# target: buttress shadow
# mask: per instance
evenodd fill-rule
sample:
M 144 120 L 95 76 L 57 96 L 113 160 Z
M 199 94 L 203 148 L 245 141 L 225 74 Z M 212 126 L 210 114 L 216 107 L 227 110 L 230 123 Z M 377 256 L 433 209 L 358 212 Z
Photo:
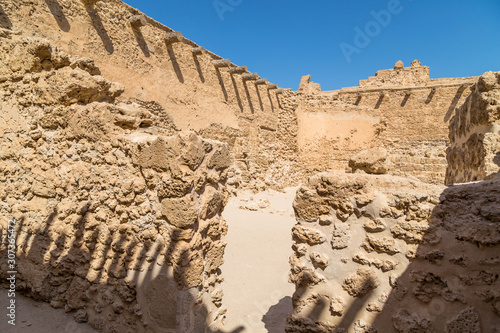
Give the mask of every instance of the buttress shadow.
M 270 102 L 271 110 L 274 114 L 274 104 L 271 97 L 269 89 L 267 89 L 267 95 Z
M 464 90 L 460 88 L 459 88 L 456 93 L 444 118 L 444 122 L 448 122 L 450 120 L 454 113 L 456 107 L 463 94 Z
M 192 56 L 201 82 L 204 83 L 205 81 L 205 80 L 197 54 L 193 53 Z
M 59 27 L 62 31 L 67 32 L 70 30 L 70 25 L 60 5 L 59 4 L 58 0 L 44 0 L 55 19 Z
M 10 29 L 13 27 L 12 23 L 7 15 L 1 6 L 0 7 L 0 27 Z
M 256 113 L 255 112 L 251 98 L 250 93 L 248 89 L 247 83 L 246 82 L 248 81 L 243 81 L 244 88 L 246 93 L 247 100 L 252 114 Z
M 231 78 L 237 101 L 239 107 L 242 113 L 244 111 L 243 106 L 241 100 L 241 99 L 237 85 L 236 80 L 235 82 L 234 76 L 235 75 L 231 74 Z
M 148 46 L 142 33 L 139 27 L 132 27 L 132 30 L 134 34 L 136 41 L 141 50 L 146 57 L 150 57 L 150 54 Z
M 93 4 L 84 2 L 84 6 L 91 20 L 93 26 L 100 38 L 106 51 L 111 55 L 114 51 L 114 47 L 112 41 L 107 32 L 102 22 L 101 18 L 95 9 Z
M 256 84 L 255 87 L 257 94 L 261 110 L 262 111 L 264 111 L 264 108 L 261 96 L 259 89 L 259 85 Z
M 167 44 L 167 52 L 169 56 L 171 63 L 177 78 L 180 83 L 184 83 L 184 78 L 180 67 L 176 57 L 175 52 L 171 44 Z

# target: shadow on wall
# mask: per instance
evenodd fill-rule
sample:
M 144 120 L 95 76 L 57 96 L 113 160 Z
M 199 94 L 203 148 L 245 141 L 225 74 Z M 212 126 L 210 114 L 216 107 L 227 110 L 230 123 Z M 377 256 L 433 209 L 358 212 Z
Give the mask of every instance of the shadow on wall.
M 498 166 L 500 167 L 500 152 L 497 152 L 494 158 L 493 157 L 493 162 Z M 491 175 L 491 178 L 498 178 L 500 175 L 500 171 L 498 172 L 497 172 Z
M 400 105 L 402 107 L 404 107 L 407 103 L 408 99 L 409 101 L 410 96 L 409 92 L 408 94 L 405 94 L 405 96 Z
M 104 47 L 109 54 L 112 54 L 114 51 L 114 47 L 112 42 L 106 30 L 103 25 L 102 21 L 99 15 L 95 10 L 92 3 L 84 2 L 85 8 L 92 22 L 94 28 L 102 41 Z
M 493 162 L 500 167 L 500 152 L 497 152 L 494 158 L 493 157 Z
M 230 75 L 232 82 L 233 86 L 238 105 L 242 113 L 244 111 L 243 106 L 241 100 L 241 99 L 238 88 L 233 74 Z
M 62 31 L 67 32 L 70 30 L 70 25 L 59 4 L 57 0 L 45 0 L 45 2 L 50 10 L 56 21 L 59 27 Z
M 436 88 L 432 88 L 425 102 L 425 104 L 429 104 L 432 100 L 435 94 L 436 90 Z
M 361 101 L 362 98 L 361 95 L 358 95 L 354 104 L 354 105 L 358 106 Z
M 136 332 L 141 322 L 144 327 L 161 327 L 162 329 L 196 333 L 201 332 L 222 333 L 226 332 L 208 327 L 207 322 L 210 315 L 202 302 L 197 302 L 191 292 L 179 286 L 189 284 L 189 277 L 185 274 L 191 267 L 181 267 L 186 259 L 184 251 L 179 246 L 178 239 L 183 237 L 181 229 L 172 235 L 172 239 L 166 241 L 148 239 L 139 241 L 136 233 L 122 224 L 120 228 L 108 234 L 99 229 L 99 224 L 94 220 L 88 218 L 89 203 L 78 208 L 76 220 L 70 224 L 64 224 L 65 228 L 61 230 L 63 215 L 55 209 L 43 223 L 38 224 L 39 228 L 35 230 L 32 225 L 26 225 L 24 216 L 17 220 L 16 231 L 18 247 L 16 261 L 27 265 L 17 265 L 18 271 L 16 288 L 25 295 L 39 301 L 49 302 L 53 308 L 64 308 L 66 312 L 72 312 L 76 321 L 80 323 L 88 321 L 93 328 L 99 331 Z M 40 280 L 35 283 L 31 280 L 26 281 L 22 278 L 33 275 L 34 271 Z M 6 236 L 6 230 L 0 228 L 0 240 Z M 188 316 L 179 316 L 179 311 L 190 312 Z M 230 333 L 240 333 L 244 327 L 239 327 Z M 142 314 L 149 314 L 150 323 Z M 6 280 L 2 279 L 2 283 L 5 288 Z M 187 310 L 186 305 L 195 307 Z M 143 295 L 139 296 L 139 289 Z M 182 294 L 185 298 L 178 298 Z
M 12 24 L 8 16 L 5 12 L 1 6 L 0 7 L 0 27 L 5 28 L 11 29 L 12 28 Z
M 464 90 L 463 90 L 460 88 L 459 88 L 456 93 L 448 110 L 444 118 L 444 122 L 448 122 L 451 118 L 454 113 L 456 107 L 463 94 Z
M 193 53 L 192 56 L 201 82 L 204 83 L 205 81 L 205 80 L 197 54 Z
M 412 258 L 403 274 L 397 278 L 391 277 L 392 290 L 381 313 L 376 316 L 373 326 L 381 332 L 381 328 L 394 329 L 399 332 L 493 332 L 500 327 L 500 296 L 499 289 L 500 260 L 498 249 L 500 245 L 500 206 L 498 202 L 500 195 L 500 181 L 484 181 L 477 183 L 449 186 L 440 196 L 441 203 L 435 206 L 431 214 L 430 224 L 415 252 L 406 254 Z M 408 243 L 415 243 L 407 238 Z
M 441 193 L 396 191 L 393 198 L 384 203 L 373 200 L 368 204 L 342 192 L 335 187 L 345 191 L 345 183 L 334 183 L 331 190 L 329 181 L 325 180 L 323 184 L 315 184 L 317 195 L 307 187 L 295 208 L 299 223 L 293 234 L 297 248 L 302 245 L 302 256 L 309 252 L 304 246 L 306 238 L 314 245 L 331 237 L 333 252 L 325 252 L 332 261 L 340 249 L 339 256 L 352 256 L 352 262 L 345 262 L 351 268 L 331 267 L 327 273 L 333 280 L 323 282 L 317 271 L 325 261 L 318 254 L 319 262 L 305 265 L 295 254 L 290 259 L 292 266 L 290 277 L 297 286 L 293 298 L 295 312 L 287 318 L 287 333 L 361 332 L 368 333 L 414 332 L 425 333 L 445 332 L 450 333 L 497 332 L 500 325 L 500 198 L 500 181 L 493 180 L 450 186 Z M 334 206 L 355 202 L 344 220 L 330 224 L 319 233 L 318 214 L 328 213 Z M 355 234 L 365 241 L 360 248 L 358 241 L 350 248 L 343 241 Z M 366 191 L 367 196 L 377 196 L 376 192 Z M 374 181 L 375 186 L 385 186 Z M 342 292 L 334 286 L 342 286 Z M 301 222 L 307 221 L 307 228 Z M 358 184 L 353 181 L 348 185 Z
M 368 276 L 367 279 L 356 285 L 358 292 L 354 296 L 356 297 L 347 309 L 343 309 L 342 301 L 336 304 L 341 307 L 336 308 L 334 304 L 330 299 L 318 294 L 311 294 L 314 301 L 312 307 L 310 303 L 305 305 L 307 308 L 302 309 L 300 313 L 300 319 L 296 320 L 292 317 L 287 318 L 287 322 L 295 326 L 295 330 L 291 330 L 286 332 L 304 332 L 302 333 L 316 332 L 320 333 L 324 332 L 347 333 L 349 327 L 358 321 L 358 316 L 365 309 L 363 309 L 378 283 L 373 276 Z M 300 304 L 304 298 L 311 299 L 310 291 L 306 288 L 297 289 L 293 296 L 294 308 L 304 306 Z M 315 320 L 321 317 L 326 312 L 332 313 L 336 316 L 342 316 L 340 321 L 337 325 L 325 324 Z M 311 282 L 308 275 L 306 273 L 301 277 L 306 284 Z M 307 318 L 305 325 L 303 318 Z M 296 330 L 299 326 L 302 329 Z M 315 327 L 320 327 L 316 331 Z M 365 331 L 370 333 L 373 331 Z M 386 331 L 378 331 L 381 333 Z M 373 333 L 377 333 L 375 330 Z
M 254 114 L 255 113 L 253 105 L 246 81 L 243 81 L 243 83 L 247 98 L 250 109 L 252 114 Z
M 261 96 L 259 89 L 259 85 L 256 84 L 255 87 L 257 93 L 258 99 L 260 105 L 261 111 L 265 111 L 264 110 L 263 104 Z
M 276 98 L 279 110 L 280 109 L 282 109 L 281 103 L 279 98 L 278 95 L 279 94 L 276 94 Z
M 274 103 L 273 103 L 269 89 L 267 89 L 267 95 L 269 99 L 271 108 L 271 112 L 275 113 L 274 112 Z
M 379 108 L 381 105 L 383 101 L 385 95 L 381 94 L 379 97 L 379 98 L 374 108 L 375 109 L 379 109 Z
M 150 53 L 148 47 L 148 46 L 142 33 L 140 29 L 140 28 L 131 27 L 138 45 L 143 53 L 145 57 L 150 57 Z
M 367 280 L 363 281 L 362 287 L 359 289 L 366 291 L 359 295 L 350 306 L 344 313 L 341 321 L 337 327 L 345 328 L 349 327 L 351 324 L 356 322 L 356 318 L 358 314 L 363 308 L 367 300 L 373 292 L 374 287 L 377 283 L 371 275 Z M 330 304 L 327 304 L 327 307 L 330 307 Z

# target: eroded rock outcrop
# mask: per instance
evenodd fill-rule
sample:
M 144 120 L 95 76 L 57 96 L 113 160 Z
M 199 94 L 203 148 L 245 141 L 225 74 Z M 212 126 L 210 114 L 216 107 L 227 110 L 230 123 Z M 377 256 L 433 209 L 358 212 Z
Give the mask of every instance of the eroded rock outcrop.
M 498 307 L 499 297 L 492 291 L 499 288 L 500 262 L 498 251 L 500 244 L 499 203 L 500 197 L 500 181 L 489 181 L 448 187 L 426 184 L 419 181 L 384 175 L 321 173 L 312 177 L 298 190 L 294 205 L 297 221 L 294 231 L 294 253 L 290 259 L 291 266 L 290 281 L 296 284 L 296 291 L 293 297 L 294 312 L 288 318 L 286 332 L 467 332 L 492 331 L 500 322 Z M 309 237 L 296 237 L 296 230 L 307 230 L 307 235 L 324 235 L 325 242 L 311 242 Z
M 223 320 L 222 293 L 219 284 L 223 278 L 220 271 L 225 245 L 226 223 L 220 215 L 228 197 L 225 187 L 227 168 L 231 165 L 230 152 L 227 144 L 204 139 L 191 132 L 177 132 L 162 109 L 155 104 L 136 100 L 122 99 L 123 86 L 104 79 L 91 59 L 79 59 L 59 51 L 48 41 L 35 38 L 12 37 L 0 39 L 0 53 L 5 62 L 0 68 L 0 171 L 0 231 L 3 237 L 14 233 L 18 291 L 74 314 L 75 319 L 80 322 L 88 321 L 96 330 L 104 332 L 140 332 L 163 331 L 203 332 L 214 328 Z M 0 263 L 2 282 L 7 277 L 8 263 L 2 259 Z M 7 258 L 8 242 L 0 244 L 2 258 Z M 15 229 L 9 231 L 8 226 L 15 218 Z

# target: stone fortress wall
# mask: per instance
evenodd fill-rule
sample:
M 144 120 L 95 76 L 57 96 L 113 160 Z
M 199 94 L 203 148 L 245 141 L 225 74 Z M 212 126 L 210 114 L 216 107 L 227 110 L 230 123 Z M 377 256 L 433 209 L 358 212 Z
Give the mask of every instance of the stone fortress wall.
M 235 158 L 234 170 L 230 172 L 230 183 L 235 187 L 242 183 L 254 188 L 286 186 L 291 181 L 289 176 L 279 176 L 280 170 L 289 170 L 296 156 L 295 152 L 289 157 L 294 141 L 289 125 L 294 123 L 293 113 L 281 112 L 283 103 L 279 97 L 283 90 L 245 67 L 234 64 L 209 51 L 169 28 L 144 15 L 137 10 L 118 0 L 103 1 L 85 0 L 32 0 L 10 1 L 0 1 L 0 8 L 2 27 L 34 36 L 46 37 L 51 40 L 54 46 L 71 54 L 94 59 L 103 76 L 114 82 L 120 82 L 126 87 L 123 97 L 149 102 L 154 101 L 173 122 L 178 130 L 192 130 L 206 138 L 221 140 L 230 144 Z
M 443 184 L 446 169 L 445 152 L 447 141 L 447 127 L 454 110 L 469 94 L 474 78 L 429 79 L 429 68 L 415 61 L 410 68 L 399 63 L 392 69 L 377 72 L 375 77 L 360 81 L 359 87 L 344 88 L 337 91 L 321 92 L 319 84 L 313 84 L 306 78 L 297 92 L 279 88 L 246 68 L 232 63 L 207 50 L 118 0 L 103 1 L 83 0 L 35 0 L 8 1 L 1 2 L 2 26 L 36 36 L 46 36 L 60 49 L 72 54 L 92 58 L 104 76 L 125 86 L 124 97 L 149 102 L 154 101 L 179 130 L 193 130 L 201 136 L 229 143 L 232 149 L 235 162 L 230 170 L 228 183 L 232 189 L 242 186 L 259 190 L 270 187 L 278 188 L 291 185 L 297 185 L 315 172 L 327 170 L 345 170 L 351 157 L 362 150 L 374 147 L 385 147 L 388 151 L 392 175 L 415 176 L 423 181 Z
M 303 178 L 327 169 L 344 171 L 354 155 L 371 147 L 388 150 L 387 165 L 377 169 L 392 176 L 327 173 L 312 177 L 299 191 L 295 203 L 298 223 L 293 232 L 295 240 L 291 279 L 298 286 L 287 328 L 290 332 L 320 332 L 352 326 L 355 332 L 374 332 L 378 330 L 464 332 L 463 327 L 491 329 L 498 321 L 500 298 L 495 291 L 498 287 L 498 181 L 443 187 L 448 152 L 447 183 L 495 178 L 498 170 L 497 114 L 498 73 L 487 73 L 478 78 L 429 79 L 429 69 L 416 62 L 406 69 L 401 62 L 354 87 L 325 93 L 306 76 L 297 92 L 281 89 L 224 60 L 119 1 L 67 0 L 0 0 L 0 51 L 5 63 L 0 66 L 1 183 L 0 194 L 1 234 L 8 235 L 8 219 L 17 218 L 19 289 L 33 297 L 74 313 L 76 321 L 87 321 L 100 331 L 215 331 L 224 318 L 220 281 L 227 226 L 221 215 L 229 190 L 244 186 L 256 189 L 297 185 Z M 469 166 L 470 160 L 480 166 L 479 172 Z M 446 151 L 449 124 L 451 148 Z M 3 275 L 7 262 L 0 261 Z M 392 175 L 421 178 L 411 180 Z
M 286 332 L 498 332 L 500 325 L 500 256 L 500 183 L 497 179 L 499 143 L 494 139 L 499 135 L 497 129 L 499 73 L 487 72 L 472 87 L 473 93 L 457 111 L 450 123 L 450 139 L 453 144 L 447 151 L 448 171 L 448 180 L 462 182 L 473 179 L 477 182 L 446 187 L 388 175 L 321 173 L 312 177 L 298 190 L 294 205 L 297 221 L 292 233 L 295 242 L 290 260 L 291 266 L 290 279 L 297 287 L 293 299 L 294 310 L 288 319 Z M 474 164 L 464 163 L 464 159 L 476 161 Z
M 286 332 L 385 332 L 497 332 L 500 321 L 500 259 L 498 254 L 500 243 L 499 216 L 500 183 L 492 180 L 477 183 L 456 185 L 449 188 L 393 176 L 378 175 L 321 173 L 312 177 L 299 189 L 294 204 L 298 224 L 293 228 L 294 252 L 290 259 L 291 266 L 290 281 L 296 285 L 293 301 L 294 310 L 288 319 Z
M 397 62 L 394 69 L 377 71 L 376 76 L 359 82 L 359 87 L 344 88 L 340 90 L 321 92 L 319 85 L 311 82 L 309 77 L 304 78 L 297 93 L 296 99 L 298 104 L 297 114 L 299 130 L 298 134 L 299 156 L 302 165 L 309 170 L 345 170 L 351 157 L 366 149 L 377 147 L 383 147 L 388 151 L 389 173 L 403 176 L 414 176 L 423 181 L 436 184 L 443 184 L 446 168 L 446 150 L 448 139 L 448 125 L 456 107 L 462 104 L 466 97 L 470 95 L 470 89 L 476 78 L 429 79 L 429 67 L 422 66 L 415 60 L 410 67 L 404 67 L 403 62 Z
M 2 30 L 0 53 L 3 62 L 0 68 L 0 240 L 0 275 L 3 287 L 8 287 L 9 271 L 17 271 L 15 287 L 17 291 L 72 313 L 77 322 L 87 322 L 99 332 L 202 332 L 220 326 L 226 310 L 222 306 L 221 271 L 227 226 L 221 215 L 228 196 L 225 184 L 231 160 L 229 144 L 199 137 L 191 131 L 177 132 L 155 106 L 126 99 L 118 100 L 124 91 L 123 85 L 112 82 L 97 74 L 100 70 L 91 59 L 70 56 L 45 39 L 17 36 Z M 6 261 L 9 253 L 15 262 Z

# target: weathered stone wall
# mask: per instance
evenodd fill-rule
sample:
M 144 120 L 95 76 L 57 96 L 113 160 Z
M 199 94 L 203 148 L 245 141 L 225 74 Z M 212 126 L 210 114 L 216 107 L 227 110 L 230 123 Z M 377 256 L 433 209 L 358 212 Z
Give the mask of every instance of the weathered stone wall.
M 180 130 L 193 130 L 207 138 L 216 138 L 231 145 L 235 159 L 244 162 L 234 166 L 233 187 L 244 186 L 255 188 L 277 186 L 270 181 L 264 182 L 268 174 L 288 163 L 289 157 L 282 151 L 278 133 L 285 124 L 280 116 L 281 106 L 279 99 L 280 89 L 250 72 L 246 67 L 240 67 L 205 49 L 188 39 L 165 38 L 171 29 L 145 16 L 135 9 L 118 0 L 102 1 L 56 0 L 4 0 L 0 5 L 1 27 L 29 35 L 43 36 L 52 41 L 53 45 L 71 54 L 92 58 L 104 76 L 112 81 L 121 82 L 126 88 L 123 94 L 124 98 L 153 101 L 159 105 Z M 276 163 L 268 163 L 271 157 Z
M 207 138 L 229 143 L 236 163 L 231 167 L 229 183 L 231 190 L 243 187 L 259 190 L 269 187 L 277 188 L 297 184 L 306 177 L 326 169 L 345 170 L 350 157 L 363 150 L 374 147 L 385 147 L 389 152 L 391 163 L 390 173 L 405 176 L 415 176 L 424 181 L 442 184 L 446 169 L 445 152 L 447 144 L 448 122 L 456 107 L 471 93 L 463 84 L 472 84 L 476 78 L 429 79 L 429 69 L 415 60 L 409 68 L 398 62 L 394 69 L 378 71 L 374 77 L 360 81 L 359 87 L 344 88 L 338 91 L 322 92 L 319 84 L 311 82 L 309 76 L 304 78 L 297 93 L 285 92 L 247 69 L 225 60 L 186 38 L 168 37 L 173 31 L 118 0 L 102 1 L 56 0 L 4 0 L 1 5 L 0 20 L 2 27 L 32 35 L 47 37 L 59 48 L 71 54 L 93 58 L 104 75 L 111 80 L 125 84 L 124 98 L 154 101 L 178 129 L 191 130 Z
M 447 151 L 448 166 L 446 176 L 446 184 L 460 183 L 499 177 L 500 163 L 500 72 L 487 72 L 479 77 L 478 81 L 473 87 L 472 92 L 461 107 L 457 109 L 455 114 L 450 122 L 449 131 L 450 146 Z
M 294 310 L 288 319 L 286 332 L 384 332 L 497 332 L 500 325 L 500 258 L 498 254 L 500 247 L 500 182 L 492 181 L 448 187 L 432 185 L 393 176 L 322 173 L 312 177 L 298 190 L 294 205 L 298 223 L 293 227 L 294 253 L 290 259 L 292 267 L 289 279 L 297 286 L 293 299 Z
M 158 104 L 123 98 L 123 85 L 107 81 L 91 59 L 69 56 L 47 41 L 39 38 L 23 38 L 4 31 L 4 36 L 0 37 L 0 129 L 1 133 L 0 146 L 0 278 L 5 287 L 8 271 L 17 270 L 16 291 L 74 313 L 76 321 L 86 322 L 101 332 L 210 332 L 223 320 L 222 293 L 219 285 L 223 278 L 220 269 L 225 245 L 226 223 L 220 215 L 228 197 L 225 185 L 230 159 L 230 150 L 227 144 L 201 138 L 192 132 L 176 132 Z M 14 250 L 9 239 L 15 239 L 16 268 L 8 267 L 7 250 Z M 16 221 L 14 231 L 8 227 L 11 219 Z
M 328 169 L 345 170 L 351 157 L 363 150 L 375 147 L 383 147 L 388 150 L 390 164 L 389 173 L 404 176 L 413 176 L 430 183 L 443 184 L 446 168 L 446 151 L 449 121 L 457 106 L 461 104 L 470 93 L 469 87 L 476 78 L 429 79 L 429 68 L 414 62 L 411 67 L 405 68 L 401 63 L 393 69 L 378 71 L 376 76 L 360 83 L 359 87 L 344 88 L 338 91 L 317 92 L 316 86 L 307 89 L 307 81 L 297 93 L 296 99 L 299 104 L 297 114 L 299 126 L 298 135 L 299 157 L 303 165 L 309 170 L 323 171 Z

